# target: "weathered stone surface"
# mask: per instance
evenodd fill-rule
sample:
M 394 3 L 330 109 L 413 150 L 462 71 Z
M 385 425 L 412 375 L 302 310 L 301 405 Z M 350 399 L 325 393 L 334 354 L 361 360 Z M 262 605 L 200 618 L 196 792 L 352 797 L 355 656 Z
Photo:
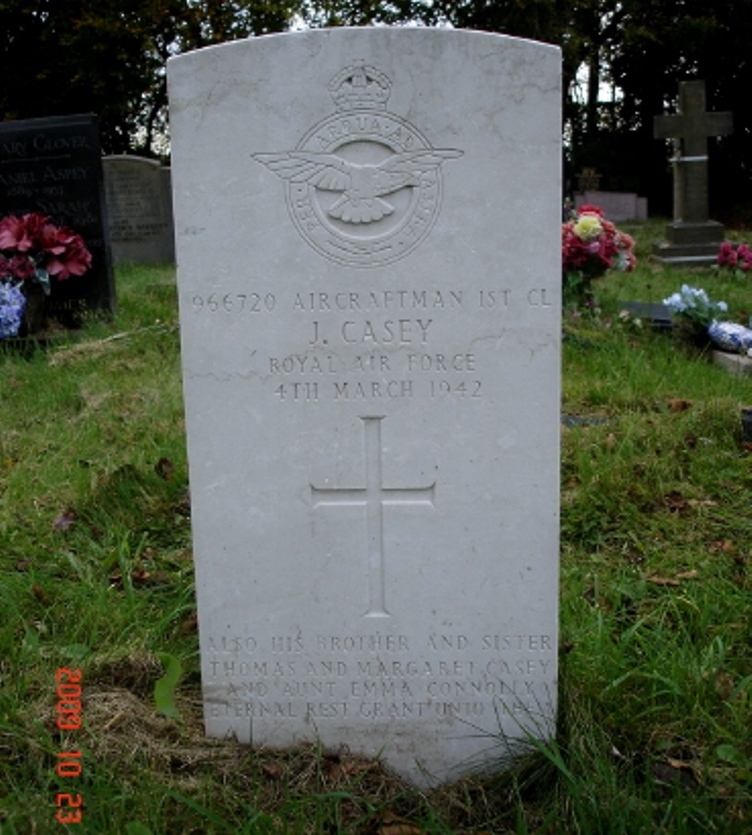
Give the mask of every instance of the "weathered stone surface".
M 180 305 L 205 713 L 208 734 L 277 746 L 317 737 L 325 744 L 377 756 L 417 783 L 432 784 L 502 762 L 516 738 L 552 733 L 556 705 L 560 304 L 560 129 L 559 52 L 551 46 L 481 33 L 387 28 L 327 30 L 253 39 L 184 55 L 169 63 Z
M 615 222 L 629 220 L 647 220 L 647 199 L 639 196 L 635 193 L 588 190 L 581 194 L 575 195 L 575 207 L 579 208 L 586 204 L 593 204 L 599 206 L 604 212 L 608 220 Z
M 111 249 L 114 263 L 131 263 L 152 265 L 172 263 L 175 259 L 174 232 L 171 193 L 170 170 L 154 160 L 128 155 L 117 155 L 102 158 Z

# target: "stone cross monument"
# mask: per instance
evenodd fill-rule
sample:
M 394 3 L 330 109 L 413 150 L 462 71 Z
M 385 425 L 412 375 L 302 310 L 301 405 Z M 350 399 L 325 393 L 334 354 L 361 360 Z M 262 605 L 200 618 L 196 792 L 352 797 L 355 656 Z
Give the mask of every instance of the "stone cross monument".
M 707 112 L 705 82 L 701 80 L 681 82 L 679 92 L 679 113 L 656 116 L 654 120 L 654 136 L 658 139 L 672 139 L 674 144 L 673 168 L 674 176 L 674 211 L 673 222 L 667 226 L 666 234 L 667 240 L 654 246 L 654 253 L 663 263 L 680 264 L 701 264 L 715 261 L 719 246 L 724 238 L 724 225 L 709 219 L 708 194 L 708 137 L 727 135 L 732 132 L 732 114 L 728 112 Z

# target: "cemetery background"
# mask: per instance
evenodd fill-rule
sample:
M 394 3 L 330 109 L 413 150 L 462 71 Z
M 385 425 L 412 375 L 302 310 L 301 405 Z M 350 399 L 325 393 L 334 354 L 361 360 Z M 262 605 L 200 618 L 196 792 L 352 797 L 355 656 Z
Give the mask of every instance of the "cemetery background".
M 514 770 L 430 791 L 416 791 L 355 756 L 310 746 L 286 752 L 262 751 L 205 738 L 202 729 L 173 270 L 119 268 L 120 310 L 112 324 L 92 323 L 82 338 L 25 359 L 10 351 L 0 354 L 2 392 L 15 406 L 0 413 L 0 563 L 4 629 L 0 634 L 0 824 L 3 832 L 55 832 L 55 793 L 72 791 L 83 796 L 87 832 L 116 833 L 327 831 L 362 833 L 594 832 L 742 833 L 752 822 L 750 661 L 750 446 L 741 442 L 740 407 L 750 402 L 750 383 L 679 349 L 668 335 L 619 318 L 620 300 L 660 301 L 686 281 L 727 300 L 733 319 L 749 315 L 749 278 L 707 269 L 684 271 L 649 264 L 647 256 L 662 224 L 637 227 L 639 266 L 634 274 L 611 273 L 597 282 L 598 316 L 568 316 L 564 349 L 563 452 L 561 705 L 557 740 Z M 65 733 L 56 730 L 55 672 L 62 668 L 81 669 L 84 681 L 83 728 Z M 59 752 L 80 750 L 84 770 L 78 779 L 54 774 Z
M 2 422 L 4 605 L 11 612 L 0 695 L 4 788 L 0 793 L 2 831 L 51 830 L 55 792 L 72 785 L 54 776 L 56 754 L 79 741 L 87 767 L 80 783 L 91 831 L 174 831 L 272 831 L 282 820 L 290 831 L 511 831 L 604 828 L 608 831 L 745 831 L 750 803 L 748 573 L 748 452 L 739 439 L 738 407 L 748 402 L 748 385 L 681 353 L 663 336 L 618 320 L 618 299 L 660 302 L 683 282 L 712 284 L 740 319 L 749 312 L 747 285 L 711 274 L 655 271 L 643 265 L 634 276 L 612 276 L 599 289 L 602 317 L 571 323 L 565 351 L 565 411 L 575 418 L 564 432 L 562 712 L 558 742 L 509 775 L 418 795 L 355 758 L 308 749 L 279 756 L 208 742 L 201 735 L 182 436 L 171 272 L 119 271 L 119 282 L 129 296 L 113 326 L 91 325 L 82 342 L 27 362 L 3 355 L 3 394 L 19 404 Z M 735 135 L 714 145 L 711 216 L 747 221 L 749 113 L 735 106 L 748 84 L 743 63 L 733 59 L 745 29 L 737 7 L 720 3 L 711 22 L 687 3 L 671 45 L 641 41 L 639 4 L 623 4 L 618 19 L 590 15 L 591 30 L 568 40 L 567 69 L 571 81 L 585 59 L 594 89 L 603 56 L 628 94 L 611 102 L 568 99 L 571 173 L 589 164 L 605 174 L 603 188 L 649 192 L 652 210 L 668 214 L 669 176 L 665 151 L 652 137 L 652 120 L 676 94 L 680 64 L 709 81 L 709 109 L 736 111 Z M 145 61 L 101 73 L 111 47 L 104 18 L 71 16 L 76 29 L 41 31 L 38 18 L 29 25 L 18 5 L 3 22 L 20 35 L 6 45 L 2 105 L 5 117 L 93 109 L 104 112 L 106 150 L 159 150 L 160 98 L 158 68 L 170 50 L 170 29 L 135 33 Z M 433 4 L 455 23 L 558 41 L 570 29 L 555 15 L 514 19 L 505 9 L 481 10 L 481 4 Z M 79 736 L 54 734 L 53 671 L 64 664 L 81 665 L 86 677 L 87 729 Z M 290 6 L 249 22 L 206 15 L 206 27 L 187 15 L 182 44 L 195 46 L 289 25 Z M 80 107 L 81 86 L 59 84 L 80 55 L 84 64 L 110 80 Z M 114 96 L 113 73 L 132 91 L 148 77 L 147 111 L 138 112 Z M 360 23 L 391 12 L 354 7 L 336 11 L 337 22 Z M 155 683 L 180 660 L 179 688 L 154 699 Z M 673 4 L 663 5 L 654 28 L 676 23 Z M 28 60 L 52 54 L 52 69 L 31 72 Z M 660 227 L 646 227 L 640 235 L 644 246 L 662 236 Z M 96 47 L 77 50 L 78 37 Z
M 636 193 L 648 198 L 651 214 L 671 215 L 671 176 L 665 147 L 653 139 L 653 117 L 677 102 L 679 80 L 706 79 L 709 110 L 734 112 L 735 134 L 718 141 L 711 166 L 711 217 L 732 226 L 751 222 L 750 161 L 752 157 L 752 109 L 744 107 L 752 82 L 747 33 L 752 25 L 752 2 L 720 0 L 711 9 L 701 0 L 675 0 L 657 4 L 647 0 L 631 0 L 617 5 L 579 0 L 565 4 L 542 0 L 534 4 L 456 0 L 381 3 L 308 0 L 232 0 L 220 4 L 206 0 L 135 0 L 124 14 L 117 4 L 96 6 L 76 0 L 42 9 L 18 0 L 11 0 L 0 9 L 0 26 L 15 36 L 5 39 L 0 52 L 0 118 L 8 119 L 90 112 L 99 114 L 103 149 L 108 154 L 134 153 L 162 158 L 165 154 L 166 100 L 164 65 L 170 55 L 229 40 L 305 26 L 361 25 L 413 21 L 515 35 L 560 45 L 563 49 L 568 182 L 574 187 L 580 170 L 591 167 L 601 173 L 603 190 Z

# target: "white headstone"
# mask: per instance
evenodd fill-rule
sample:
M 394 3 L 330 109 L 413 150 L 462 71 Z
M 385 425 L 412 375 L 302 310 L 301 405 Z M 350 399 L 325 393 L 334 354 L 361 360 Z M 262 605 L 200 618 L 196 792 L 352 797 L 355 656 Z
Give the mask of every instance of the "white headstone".
M 520 737 L 552 733 L 556 701 L 558 540 L 560 295 L 560 128 L 559 53 L 555 47 L 496 35 L 455 31 L 383 28 L 326 30 L 259 38 L 206 49 L 171 60 L 169 72 L 181 322 L 205 716 L 208 734 L 278 747 L 309 739 L 376 756 L 416 783 L 435 784 L 500 762 Z

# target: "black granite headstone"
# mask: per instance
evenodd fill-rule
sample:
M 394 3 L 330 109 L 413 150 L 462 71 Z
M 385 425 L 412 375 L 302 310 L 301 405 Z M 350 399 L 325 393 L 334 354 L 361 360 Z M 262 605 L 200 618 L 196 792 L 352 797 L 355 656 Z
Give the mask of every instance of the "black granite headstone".
M 81 236 L 92 255 L 92 268 L 82 276 L 51 281 L 51 294 L 47 302 L 47 312 L 66 326 L 77 326 L 87 313 L 114 313 L 116 298 L 109 247 L 97 119 L 89 114 L 0 122 L 0 217 L 37 212 L 49 217 L 54 224 L 67 226 Z

